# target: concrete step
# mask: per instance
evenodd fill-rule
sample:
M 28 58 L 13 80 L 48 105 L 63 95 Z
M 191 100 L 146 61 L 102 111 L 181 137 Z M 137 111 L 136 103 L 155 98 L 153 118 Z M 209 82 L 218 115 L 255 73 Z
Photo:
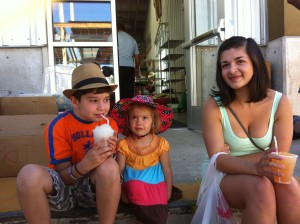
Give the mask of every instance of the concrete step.
M 181 199 L 172 201 L 168 203 L 169 211 L 168 224 L 181 224 L 190 223 L 192 218 L 193 210 L 195 206 L 197 196 L 199 188 L 199 184 L 195 182 L 196 183 L 178 183 L 173 185 L 182 190 L 183 194 Z M 0 224 L 27 223 L 20 208 L 17 198 L 15 182 L 16 182 L 16 178 L 0 178 Z M 52 220 L 51 221 L 52 224 L 61 224 L 88 223 L 86 224 L 98 223 L 98 217 L 96 208 L 76 208 L 67 212 L 52 212 L 51 215 Z M 115 222 L 117 224 L 130 224 L 136 223 L 135 218 L 131 210 L 126 205 L 120 204 Z
M 196 201 L 199 189 L 199 184 L 195 182 L 196 183 L 178 183 L 173 185 L 182 190 L 183 194 L 181 199 L 172 201 L 168 203 L 169 211 L 169 215 L 167 224 L 190 224 L 196 207 Z M 15 184 L 15 178 L 0 178 L 0 224 L 12 224 L 19 223 L 17 224 L 27 223 L 20 209 L 17 198 Z M 52 217 L 51 224 L 68 224 L 81 223 L 94 224 L 98 223 L 98 217 L 96 208 L 76 208 L 67 212 L 52 212 L 51 217 Z M 135 218 L 131 210 L 123 204 L 120 204 L 116 218 L 115 224 L 136 224 Z M 240 218 L 242 213 L 237 210 L 233 212 Z M 300 185 L 300 177 L 296 177 L 296 178 Z
M 99 224 L 97 213 L 95 208 L 89 209 L 80 208 L 76 208 L 70 212 L 52 212 L 51 224 L 73 224 L 77 223 L 80 224 L 84 223 L 89 224 Z M 191 221 L 193 216 L 190 207 L 176 207 L 174 208 L 169 208 L 169 216 L 166 224 L 189 224 Z M 2 213 L 0 216 L 0 223 L 2 224 L 27 223 L 22 213 L 20 212 L 15 212 L 8 214 L 4 217 Z M 135 218 L 133 214 L 125 210 L 118 212 L 115 220 L 115 224 L 136 224 Z

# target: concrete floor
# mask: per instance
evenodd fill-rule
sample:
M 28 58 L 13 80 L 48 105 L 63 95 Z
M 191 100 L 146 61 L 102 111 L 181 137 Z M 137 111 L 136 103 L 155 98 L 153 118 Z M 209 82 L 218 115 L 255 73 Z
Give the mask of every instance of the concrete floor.
M 195 183 L 195 178 L 199 177 L 201 161 L 201 158 L 205 156 L 206 153 L 202 136 L 200 131 L 196 131 L 185 128 L 181 128 L 177 129 L 169 129 L 165 132 L 160 135 L 165 137 L 169 143 L 171 148 L 170 152 L 171 162 L 173 174 L 174 183 Z

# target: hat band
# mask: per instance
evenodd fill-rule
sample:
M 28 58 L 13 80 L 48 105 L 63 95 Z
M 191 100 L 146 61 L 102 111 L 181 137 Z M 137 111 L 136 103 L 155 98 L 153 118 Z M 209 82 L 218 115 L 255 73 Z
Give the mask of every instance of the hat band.
M 73 89 L 77 89 L 87 85 L 97 83 L 101 83 L 109 85 L 106 79 L 98 77 L 93 77 L 95 78 L 91 78 L 83 80 L 79 82 L 71 88 Z

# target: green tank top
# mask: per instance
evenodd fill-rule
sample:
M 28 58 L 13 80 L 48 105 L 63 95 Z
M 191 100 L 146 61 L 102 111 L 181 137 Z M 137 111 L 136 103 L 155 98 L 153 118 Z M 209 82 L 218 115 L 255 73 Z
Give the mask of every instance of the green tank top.
M 226 111 L 225 107 L 219 107 L 222 115 L 222 123 L 225 143 L 229 145 L 230 149 L 230 155 L 234 156 L 238 156 L 250 154 L 260 152 L 260 150 L 255 147 L 251 142 L 248 137 L 244 138 L 241 138 L 235 135 L 232 129 L 230 124 L 228 115 Z M 265 135 L 259 138 L 253 138 L 256 144 L 262 148 L 266 148 L 270 146 L 272 140 L 274 120 L 274 117 L 277 110 L 280 99 L 281 99 L 282 93 L 276 91 L 272 107 L 271 116 L 270 115 L 269 126 L 267 132 Z
M 225 143 L 229 145 L 230 149 L 230 155 L 235 156 L 239 156 L 256 153 L 261 151 L 254 146 L 251 142 L 248 137 L 246 138 L 241 138 L 235 135 L 231 127 L 227 113 L 225 107 L 219 107 L 222 117 L 222 124 Z M 277 110 L 280 99 L 281 99 L 282 93 L 276 91 L 275 94 L 270 118 L 269 122 L 269 126 L 266 134 L 260 138 L 253 138 L 256 144 L 262 148 L 265 148 L 270 146 L 272 139 L 274 120 L 275 114 Z M 209 158 L 207 154 L 204 159 L 203 157 L 201 168 L 200 166 L 200 179 L 205 175 L 206 170 L 209 163 Z

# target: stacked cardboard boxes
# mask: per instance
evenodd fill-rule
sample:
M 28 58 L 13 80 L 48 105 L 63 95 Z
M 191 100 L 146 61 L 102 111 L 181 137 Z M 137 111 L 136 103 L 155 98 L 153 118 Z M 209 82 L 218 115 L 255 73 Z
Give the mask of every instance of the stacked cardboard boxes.
M 35 96 L 33 97 L 0 97 L 0 177 L 15 177 L 23 166 L 30 163 L 45 165 L 47 165 L 48 161 L 45 149 L 44 133 L 44 129 L 47 123 L 49 123 L 58 113 L 55 97 L 53 96 Z

